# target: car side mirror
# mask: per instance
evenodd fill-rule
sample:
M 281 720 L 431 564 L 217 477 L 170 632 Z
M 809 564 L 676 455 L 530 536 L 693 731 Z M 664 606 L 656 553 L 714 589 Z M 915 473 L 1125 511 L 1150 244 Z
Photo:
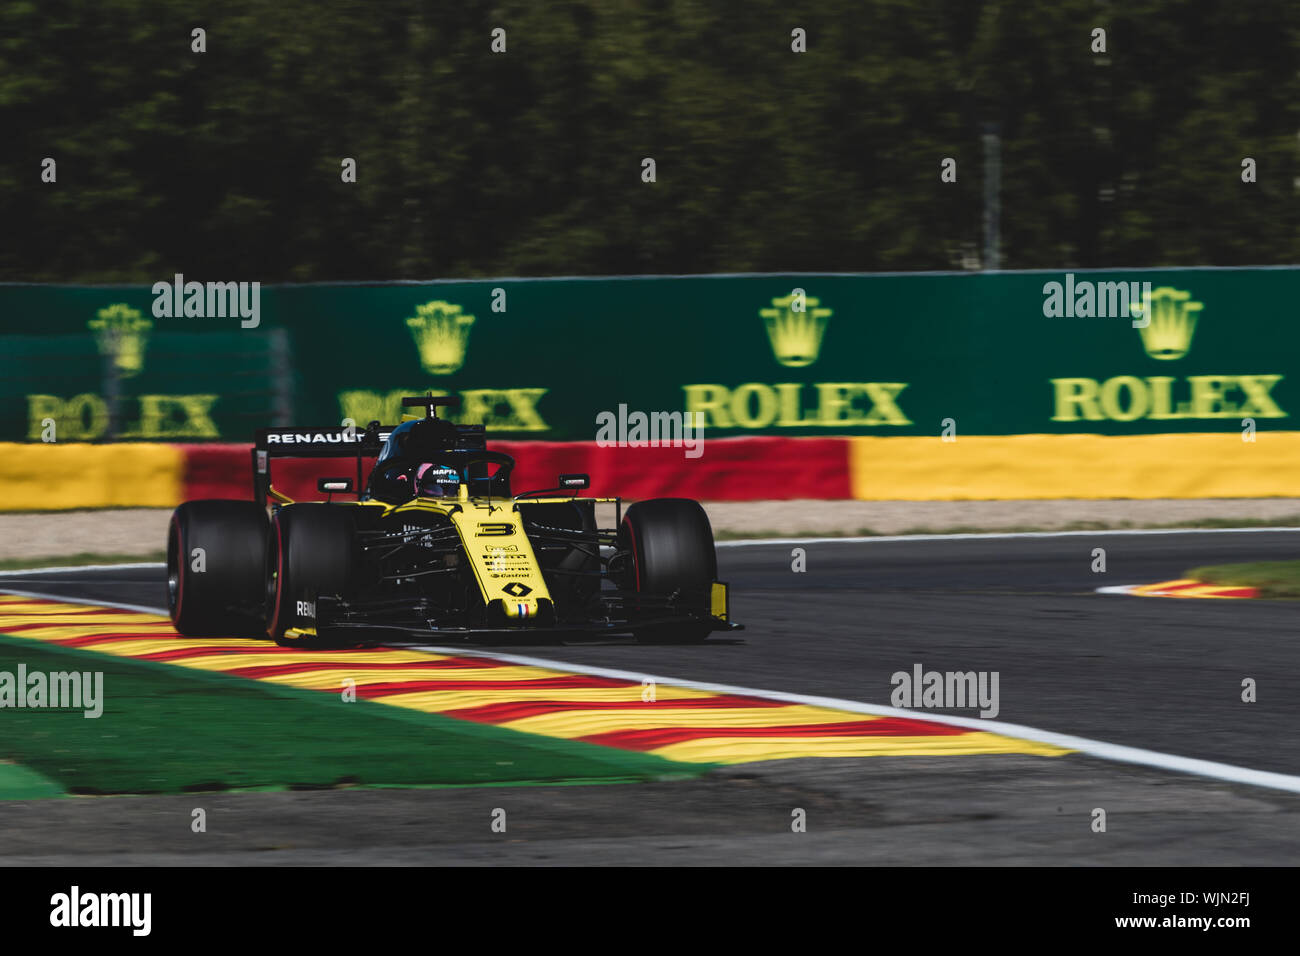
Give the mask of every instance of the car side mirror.
M 341 478 L 336 477 L 334 478 L 319 478 L 317 484 L 317 488 L 319 492 L 328 493 L 350 493 L 354 491 L 354 479 L 345 477 Z
M 575 474 L 560 474 L 558 478 L 558 487 L 562 489 L 569 489 L 582 490 L 587 489 L 590 485 L 590 480 L 589 475 L 585 474 L 573 473 Z

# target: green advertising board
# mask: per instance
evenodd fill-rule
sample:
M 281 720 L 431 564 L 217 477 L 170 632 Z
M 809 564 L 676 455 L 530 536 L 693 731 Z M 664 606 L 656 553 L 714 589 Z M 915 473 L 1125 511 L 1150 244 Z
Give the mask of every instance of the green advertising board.
M 192 310 L 184 288 L 0 286 L 0 440 L 40 440 L 43 421 L 57 421 L 61 439 L 117 437 L 176 440 L 246 440 L 257 425 L 291 421 L 306 424 L 399 419 L 401 395 L 428 392 L 461 396 L 460 420 L 482 422 L 501 439 L 594 440 L 600 412 L 699 411 L 710 435 L 938 435 L 948 419 L 960 434 L 1103 433 L 1239 430 L 1247 417 L 1259 428 L 1290 428 L 1299 399 L 1289 370 L 1300 342 L 1290 309 L 1300 290 L 1298 269 L 1206 269 L 1070 273 L 730 276 L 502 280 L 371 285 L 304 285 L 261 288 L 256 325 L 227 308 L 216 315 L 200 286 Z

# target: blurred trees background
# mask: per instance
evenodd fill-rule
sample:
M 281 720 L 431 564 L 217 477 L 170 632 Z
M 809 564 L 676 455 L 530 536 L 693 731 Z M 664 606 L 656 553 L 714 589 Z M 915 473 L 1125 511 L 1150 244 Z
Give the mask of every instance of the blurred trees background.
M 996 123 L 1002 150 L 1002 268 L 1048 268 L 1300 262 L 1300 5 L 1291 0 L 820 0 L 591 0 L 467 2 L 252 0 L 4 0 L 0 12 L 0 281 L 152 282 L 169 276 L 272 281 L 416 279 L 488 276 L 979 268 L 983 211 L 982 131 Z M 957 183 L 939 181 L 942 158 L 957 159 Z M 41 160 L 57 159 L 57 184 L 40 182 Z M 357 159 L 358 182 L 340 181 L 342 158 Z M 1241 160 L 1256 159 L 1258 183 L 1241 183 Z M 807 30 L 807 54 L 791 53 L 791 30 Z M 192 28 L 206 29 L 207 53 L 191 53 Z M 493 28 L 506 29 L 507 53 L 490 52 Z M 642 158 L 655 158 L 658 182 L 641 182 Z M 1106 29 L 1106 54 L 1091 52 L 1093 28 Z

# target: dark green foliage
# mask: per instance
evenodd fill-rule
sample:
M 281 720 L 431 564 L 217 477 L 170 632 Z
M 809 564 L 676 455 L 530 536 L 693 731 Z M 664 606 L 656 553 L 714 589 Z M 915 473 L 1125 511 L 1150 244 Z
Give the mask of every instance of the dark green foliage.
M 0 13 L 0 281 L 155 281 L 181 271 L 194 278 L 280 281 L 586 274 L 950 269 L 977 264 L 982 231 L 982 128 L 996 122 L 1003 134 L 1003 268 L 1292 263 L 1300 259 L 1300 6 L 1289 0 L 1125 0 L 828 0 L 818 3 L 724 0 L 451 3 L 149 0 L 9 0 Z M 58 160 L 58 184 L 40 183 L 42 157 Z M 941 158 L 958 160 L 958 183 L 939 182 Z M 359 182 L 340 182 L 341 158 L 357 159 Z M 506 28 L 508 53 L 490 53 L 490 32 Z M 1244 156 L 1258 161 L 1258 183 L 1240 182 Z M 808 53 L 791 53 L 792 28 L 807 30 Z M 1107 54 L 1091 53 L 1093 27 L 1107 29 Z M 207 53 L 191 53 L 190 30 L 207 30 Z M 656 159 L 658 182 L 641 182 L 642 158 Z

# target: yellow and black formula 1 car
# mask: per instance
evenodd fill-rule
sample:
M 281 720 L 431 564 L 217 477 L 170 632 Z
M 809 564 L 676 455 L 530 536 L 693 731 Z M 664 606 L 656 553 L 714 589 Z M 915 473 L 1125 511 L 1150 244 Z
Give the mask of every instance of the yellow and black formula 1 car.
M 170 522 L 167 565 L 170 614 L 177 630 L 188 637 L 262 633 L 284 645 L 340 644 L 454 636 L 526 637 L 527 632 L 627 632 L 648 643 L 692 643 L 715 631 L 741 628 L 729 621 L 727 586 L 717 581 L 716 556 L 709 520 L 698 502 L 673 497 L 640 501 L 623 510 L 620 499 L 574 496 L 589 485 L 588 475 L 564 474 L 555 489 L 511 494 L 512 457 L 488 450 L 483 425 L 459 425 L 437 417 L 436 407 L 458 404 L 459 398 L 403 398 L 404 407 L 424 407 L 425 416 L 388 429 L 373 421 L 361 434 L 338 428 L 269 428 L 258 430 L 253 451 L 253 501 L 198 500 L 178 506 Z M 326 502 L 295 502 L 272 487 L 270 462 L 277 457 L 337 457 L 356 452 L 356 477 L 321 477 L 317 485 Z M 598 529 L 594 511 L 598 502 L 616 505 L 616 529 Z M 363 461 L 377 459 L 365 481 Z M 334 501 L 335 494 L 352 494 L 356 500 Z

